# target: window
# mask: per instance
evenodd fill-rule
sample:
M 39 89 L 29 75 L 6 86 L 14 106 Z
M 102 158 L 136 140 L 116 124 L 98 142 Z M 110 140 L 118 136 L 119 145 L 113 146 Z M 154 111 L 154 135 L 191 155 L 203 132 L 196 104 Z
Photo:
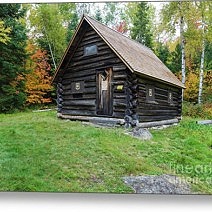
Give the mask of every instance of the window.
M 79 81 L 77 82 L 72 82 L 71 84 L 71 88 L 72 94 L 79 93 L 83 93 L 84 91 L 84 81 Z
M 150 85 L 147 85 L 146 88 L 146 98 L 147 102 L 155 102 L 155 90 L 154 86 Z
M 88 56 L 92 55 L 97 54 L 97 45 L 93 45 L 89 46 L 85 46 L 84 49 L 84 56 Z
M 172 105 L 173 105 L 173 93 L 170 91 L 168 91 L 168 103 Z

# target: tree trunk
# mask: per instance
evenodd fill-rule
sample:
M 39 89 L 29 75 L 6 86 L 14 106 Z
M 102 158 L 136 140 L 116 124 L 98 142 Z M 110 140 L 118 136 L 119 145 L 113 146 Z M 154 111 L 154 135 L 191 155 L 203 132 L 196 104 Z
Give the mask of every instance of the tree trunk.
M 182 2 L 179 2 L 180 6 L 180 11 L 181 15 L 180 22 L 180 30 L 181 46 L 181 55 L 182 53 L 181 60 L 181 64 L 182 78 L 182 82 L 185 86 L 186 77 L 185 64 L 185 45 L 184 30 L 184 18 L 182 14 Z M 183 89 L 182 91 L 182 101 L 183 99 Z
M 182 61 L 181 65 L 182 73 L 182 83 L 185 84 L 185 41 L 184 37 L 183 33 L 184 35 L 183 27 L 184 23 L 183 22 L 183 17 L 181 17 L 181 31 L 180 29 L 181 33 L 181 45 Z
M 56 70 L 57 66 L 56 68 L 56 65 L 54 57 L 51 46 L 48 36 L 45 26 L 44 25 L 44 30 L 47 40 L 49 47 L 50 52 L 53 62 L 55 70 Z
M 201 60 L 200 69 L 200 73 L 199 88 L 198 99 L 198 103 L 199 105 L 202 101 L 202 91 L 203 83 L 204 69 L 203 71 L 204 67 L 204 58 L 205 48 L 204 39 L 203 37 L 202 45 L 202 49 Z
M 50 51 L 53 62 L 55 70 L 56 70 L 56 65 L 55 61 L 52 50 L 51 46 L 49 42 L 48 38 L 47 38 Z
M 203 84 L 204 68 L 204 63 L 205 47 L 205 35 L 204 37 L 205 31 L 205 26 L 203 14 L 202 15 L 202 52 L 201 57 L 200 72 L 199 88 L 198 99 L 198 104 L 201 104 L 202 100 L 202 92 Z

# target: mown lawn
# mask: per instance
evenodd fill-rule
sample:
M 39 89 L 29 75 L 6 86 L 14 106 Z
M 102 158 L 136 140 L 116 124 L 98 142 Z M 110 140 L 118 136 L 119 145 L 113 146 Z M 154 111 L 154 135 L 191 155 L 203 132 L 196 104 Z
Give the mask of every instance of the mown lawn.
M 80 122 L 74 122 L 57 119 L 54 111 L 47 112 L 27 112 L 8 115 L 0 114 L 0 191 L 21 191 L 76 192 L 104 192 L 129 193 L 133 191 L 124 184 L 121 177 L 130 175 L 175 174 L 185 178 L 189 181 L 193 181 L 192 188 L 194 192 L 204 193 L 208 193 L 212 194 L 212 127 L 208 125 L 197 125 L 194 119 L 186 118 L 177 126 L 170 127 L 162 130 L 151 130 L 153 136 L 153 140 L 147 142 L 136 139 L 124 134 L 125 130 L 122 128 L 108 129 L 96 128 L 84 124 Z

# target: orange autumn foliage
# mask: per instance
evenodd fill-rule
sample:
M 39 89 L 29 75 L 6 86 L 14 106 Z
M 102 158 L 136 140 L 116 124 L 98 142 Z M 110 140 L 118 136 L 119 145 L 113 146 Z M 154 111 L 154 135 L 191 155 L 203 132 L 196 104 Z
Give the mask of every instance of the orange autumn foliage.
M 115 30 L 123 34 L 124 34 L 128 31 L 126 22 L 124 21 L 121 22 L 114 27 L 113 26 L 114 30 Z
M 27 63 L 27 68 L 32 71 L 30 73 L 26 75 L 26 86 L 27 100 L 27 104 L 36 104 L 49 103 L 53 100 L 47 95 L 53 88 L 51 84 L 52 77 L 48 74 L 51 69 L 50 65 L 48 62 L 47 52 L 40 49 L 37 49 L 34 45 L 30 44 L 29 44 L 27 48 L 27 52 L 31 53 L 30 59 Z

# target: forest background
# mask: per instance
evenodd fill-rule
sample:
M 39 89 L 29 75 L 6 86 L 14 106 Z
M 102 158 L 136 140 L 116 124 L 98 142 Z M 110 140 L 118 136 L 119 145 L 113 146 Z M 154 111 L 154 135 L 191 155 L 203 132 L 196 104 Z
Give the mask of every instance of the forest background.
M 63 54 L 71 39 L 83 13 L 87 14 L 117 31 L 127 36 L 132 38 L 152 49 L 161 60 L 186 86 L 183 97 L 183 114 L 196 117 L 212 118 L 212 32 L 211 28 L 212 16 L 212 2 L 208 1 L 176 1 L 160 3 L 160 10 L 156 9 L 155 4 L 148 2 L 130 2 L 84 3 L 30 4 L 0 4 L 0 113 L 8 113 L 23 110 L 27 108 L 45 108 L 56 104 L 56 98 L 55 89 L 51 83 L 53 76 Z

